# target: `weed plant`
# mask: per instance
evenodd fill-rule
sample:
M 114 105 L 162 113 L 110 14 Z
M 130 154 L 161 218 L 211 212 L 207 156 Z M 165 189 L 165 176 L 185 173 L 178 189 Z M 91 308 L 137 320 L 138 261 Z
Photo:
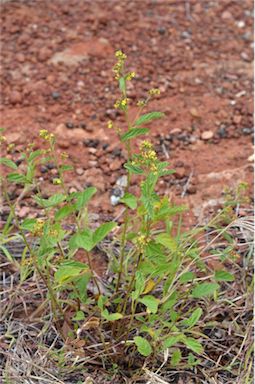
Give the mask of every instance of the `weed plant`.
M 106 222 L 93 229 L 89 221 L 89 202 L 96 193 L 96 188 L 90 187 L 80 192 L 69 192 L 65 182 L 65 173 L 72 169 L 66 162 L 66 154 L 57 155 L 55 136 L 46 130 L 39 131 L 44 145 L 35 151 L 31 143 L 22 154 L 23 164 L 22 170 L 9 156 L 0 158 L 1 164 L 12 170 L 6 176 L 1 178 L 3 195 L 10 208 L 10 213 L 1 235 L 1 249 L 20 272 L 20 285 L 32 276 L 47 288 L 47 295 L 38 305 L 45 321 L 52 315 L 56 326 L 64 341 L 75 349 L 77 345 L 87 351 L 88 361 L 99 356 L 104 367 L 124 367 L 140 368 L 151 362 L 163 361 L 172 367 L 195 367 L 203 357 L 203 341 L 206 337 L 200 329 L 200 322 L 209 302 L 220 299 L 220 284 L 233 281 L 233 275 L 225 270 L 211 271 L 206 262 L 210 257 L 210 243 L 201 247 L 199 239 L 205 228 L 181 232 L 181 217 L 186 208 L 174 205 L 167 196 L 160 196 L 156 191 L 158 180 L 174 172 L 165 161 L 160 161 L 150 141 L 140 139 L 149 133 L 149 122 L 164 118 L 164 113 L 156 111 L 144 113 L 150 102 L 161 92 L 157 89 L 151 89 L 145 99 L 137 102 L 135 118 L 131 118 L 127 84 L 135 77 L 135 72 L 127 72 L 125 67 L 126 55 L 120 51 L 116 51 L 117 62 L 113 68 L 120 94 L 114 106 L 125 118 L 125 129 L 112 121 L 108 121 L 108 128 L 114 130 L 127 154 L 127 160 L 124 166 L 127 173 L 127 184 L 124 195 L 119 202 L 125 206 L 122 225 L 118 226 L 116 222 Z M 111 280 L 104 281 L 93 269 L 92 252 L 110 236 L 113 243 L 118 241 L 118 253 L 110 252 L 109 260 Z M 57 192 L 46 198 L 37 168 L 49 162 L 53 162 L 57 169 L 57 176 L 52 180 Z M 22 221 L 17 214 L 17 207 L 26 193 L 31 193 L 41 218 L 26 218 Z M 24 250 L 19 263 L 8 249 L 8 242 L 15 237 L 24 242 Z M 8 192 L 10 183 L 22 186 L 23 190 L 15 203 L 11 200 Z M 135 195 L 130 192 L 130 187 L 135 179 L 139 185 L 139 194 Z M 86 262 L 77 261 L 76 254 L 79 249 L 84 251 Z M 215 226 L 216 233 L 225 234 L 225 229 L 218 229 L 217 218 L 207 226 Z M 227 256 L 233 251 L 231 243 L 227 248 Z M 9 145 L 7 151 L 11 154 L 14 148 Z M 49 303 L 51 314 L 47 313 Z M 231 242 L 230 236 L 226 237 L 227 241 Z

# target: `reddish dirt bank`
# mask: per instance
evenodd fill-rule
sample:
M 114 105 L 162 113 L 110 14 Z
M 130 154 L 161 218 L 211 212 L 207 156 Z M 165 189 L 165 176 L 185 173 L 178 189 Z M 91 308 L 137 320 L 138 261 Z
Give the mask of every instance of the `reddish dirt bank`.
M 152 87 L 160 86 L 161 96 L 151 104 L 151 108 L 166 112 L 166 118 L 153 124 L 152 131 L 153 140 L 162 159 L 168 159 L 176 170 L 176 174 L 162 181 L 159 187 L 161 194 L 172 194 L 176 200 L 187 203 L 196 219 L 203 220 L 203 208 L 220 204 L 224 186 L 234 187 L 240 181 L 251 182 L 253 169 L 250 157 L 253 151 L 252 57 L 253 19 L 251 0 L 233 1 L 229 0 L 199 1 L 148 0 L 132 1 L 99 0 L 93 1 L 76 0 L 62 1 L 5 1 L 1 6 L 1 37 L 2 43 L 1 76 L 1 126 L 5 128 L 8 142 L 15 142 L 19 148 L 22 144 L 33 141 L 38 142 L 39 129 L 48 129 L 58 135 L 58 150 L 67 152 L 76 170 L 68 179 L 69 188 L 80 189 L 91 183 L 98 187 L 98 198 L 93 202 L 95 212 L 116 215 L 121 207 L 111 207 L 109 199 L 110 191 L 121 174 L 125 156 L 113 132 L 106 128 L 107 119 L 120 120 L 113 106 L 117 90 L 113 77 L 114 51 L 121 48 L 128 56 L 128 65 L 138 74 L 129 93 L 131 99 L 140 98 Z M 50 181 L 54 170 L 42 169 L 42 176 Z

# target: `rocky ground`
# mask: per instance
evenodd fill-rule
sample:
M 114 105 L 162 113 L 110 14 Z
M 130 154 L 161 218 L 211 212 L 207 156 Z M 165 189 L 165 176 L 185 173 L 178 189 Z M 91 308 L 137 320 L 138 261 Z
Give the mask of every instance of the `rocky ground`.
M 252 181 L 253 105 L 252 101 L 253 21 L 252 1 L 210 0 L 197 1 L 152 0 L 126 1 L 108 0 L 86 1 L 82 0 L 54 1 L 13 1 L 2 2 L 1 23 L 2 58 L 1 63 L 1 126 L 5 128 L 8 142 L 14 142 L 18 149 L 32 140 L 38 144 L 38 133 L 40 129 L 47 129 L 57 134 L 59 151 L 67 151 L 76 173 L 69 173 L 67 185 L 75 191 L 93 183 L 98 189 L 98 197 L 94 200 L 93 212 L 116 216 L 121 208 L 111 206 L 109 197 L 116 181 L 123 172 L 122 165 L 125 161 L 125 155 L 114 133 L 106 128 L 106 123 L 109 119 L 122 121 L 113 106 L 118 91 L 112 73 L 115 50 L 122 49 L 128 56 L 128 66 L 138 74 L 129 93 L 132 100 L 143 96 L 149 88 L 159 86 L 162 95 L 151 105 L 152 109 L 166 112 L 166 118 L 152 125 L 152 138 L 162 159 L 167 159 L 176 170 L 176 174 L 161 182 L 159 189 L 162 194 L 172 194 L 175 200 L 184 202 L 191 207 L 191 220 L 202 220 L 204 208 L 221 204 L 225 186 L 233 187 L 241 181 Z M 42 177 L 50 181 L 55 170 L 42 169 Z
M 142 98 L 151 87 L 160 87 L 161 95 L 151 103 L 150 109 L 165 112 L 166 118 L 151 124 L 151 138 L 161 159 L 169 161 L 176 173 L 163 179 L 158 186 L 159 193 L 169 195 L 174 202 L 188 205 L 190 209 L 184 219 L 184 225 L 204 224 L 210 212 L 221 207 L 224 202 L 226 187 L 234 190 L 240 182 L 247 182 L 249 186 L 248 194 L 252 195 L 253 161 L 253 0 L 13 0 L 0 0 L 1 14 L 0 34 L 1 44 L 1 93 L 0 116 L 8 143 L 14 143 L 16 150 L 6 155 L 14 158 L 19 168 L 23 167 L 20 151 L 33 141 L 38 148 L 42 143 L 38 133 L 42 128 L 57 134 L 57 152 L 67 152 L 75 171 L 67 173 L 67 186 L 73 192 L 94 184 L 99 190 L 91 205 L 91 211 L 98 221 L 119 217 L 121 222 L 122 205 L 112 206 L 110 197 L 118 179 L 124 174 L 123 165 L 126 160 L 126 154 L 113 131 L 107 128 L 108 119 L 123 124 L 122 118 L 113 106 L 118 96 L 118 87 L 113 78 L 112 68 L 115 62 L 114 52 L 121 48 L 128 56 L 127 65 L 138 74 L 133 81 L 128 94 L 135 110 L 136 100 Z M 248 333 L 243 337 L 252 339 L 250 325 L 251 302 L 242 275 L 239 280 L 243 285 L 233 297 L 243 295 L 245 304 L 240 303 L 240 314 L 232 313 L 227 318 L 225 306 L 219 310 L 221 324 L 229 317 L 230 331 L 239 314 L 242 318 L 242 329 Z M 50 194 L 53 187 L 52 182 L 57 172 L 52 163 L 40 168 L 40 176 L 47 188 L 45 194 Z M 229 372 L 218 375 L 218 355 L 213 378 L 209 377 L 202 383 L 232 384 L 234 380 Z M 25 200 L 18 212 L 20 218 L 38 215 L 36 207 L 30 199 Z M 180 384 L 199 382 L 194 374 L 190 382 L 188 376 L 171 371 L 167 381 Z M 219 336 L 222 347 L 234 345 L 232 334 L 224 330 L 224 336 Z M 5 223 L 8 211 L 0 206 L 0 228 Z M 19 196 L 20 190 L 16 185 L 9 191 L 11 199 Z M 236 350 L 238 356 L 244 344 L 238 339 Z M 241 216 L 246 216 L 250 211 L 244 209 L 237 212 Z M 242 273 L 251 276 L 252 272 L 238 267 Z M 100 372 L 100 383 L 109 383 Z M 131 187 L 133 192 L 137 193 L 137 186 L 135 182 Z M 101 261 L 99 257 L 96 267 L 100 273 Z M 21 352 L 20 359 L 22 363 L 26 360 Z M 14 321 L 15 331 L 21 333 L 19 329 Z M 15 358 L 20 354 L 17 347 Z M 21 351 L 26 350 L 21 342 Z M 34 362 L 34 351 L 30 360 Z M 216 310 L 211 307 L 209 314 Z M 241 377 L 238 372 L 235 377 Z

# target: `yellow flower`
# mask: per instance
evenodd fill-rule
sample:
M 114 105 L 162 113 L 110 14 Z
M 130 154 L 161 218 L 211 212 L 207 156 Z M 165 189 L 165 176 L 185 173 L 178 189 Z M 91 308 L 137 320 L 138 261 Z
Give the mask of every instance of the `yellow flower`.
M 6 137 L 1 135 L 0 138 L 0 144 L 1 144 L 7 141 Z
M 60 185 L 62 183 L 60 179 L 58 178 L 54 178 L 53 180 L 53 184 L 56 185 Z
M 113 123 L 110 119 L 107 124 L 107 125 L 109 129 L 113 128 Z
M 146 105 L 146 101 L 144 100 L 140 100 L 137 102 L 137 106 L 140 107 L 144 107 Z
M 136 73 L 135 72 L 131 72 L 127 74 L 126 79 L 130 81 L 131 80 L 136 76 Z
M 152 96 L 156 95 L 160 95 L 160 90 L 156 88 L 153 88 L 149 90 L 148 93 L 148 94 Z

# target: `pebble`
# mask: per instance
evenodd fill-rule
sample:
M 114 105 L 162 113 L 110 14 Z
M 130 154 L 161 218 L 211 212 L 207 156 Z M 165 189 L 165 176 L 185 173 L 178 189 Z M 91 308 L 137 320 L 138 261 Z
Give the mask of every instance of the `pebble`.
M 232 14 L 228 11 L 224 11 L 221 16 L 221 17 L 223 20 L 232 19 L 233 18 Z
M 40 168 L 40 172 L 43 173 L 43 174 L 48 172 L 48 167 L 46 166 L 41 166 Z
M 226 128 L 225 126 L 221 126 L 218 130 L 217 133 L 220 138 L 224 138 L 227 137 L 227 133 Z
M 65 124 L 68 129 L 73 129 L 74 128 L 74 124 L 71 122 L 66 122 L 66 124 Z
M 30 209 L 30 208 L 26 206 L 22 206 L 24 207 L 20 208 L 18 212 L 17 213 L 17 214 L 19 218 L 23 218 L 27 217 L 28 213 L 29 215 Z
M 59 99 L 60 95 L 60 93 L 56 91 L 54 91 L 54 93 L 53 91 L 51 95 L 54 100 L 55 100 Z
M 192 185 L 189 185 L 187 189 L 187 192 L 190 194 L 194 194 L 198 191 L 197 190 L 196 186 Z
M 23 98 L 22 99 L 22 94 L 20 92 L 16 91 L 12 91 L 9 97 L 10 103 L 14 105 L 16 104 L 20 104 L 21 103 Z
M 83 144 L 87 147 L 92 147 L 96 148 L 99 144 L 101 142 L 97 139 L 85 139 L 83 142 Z
M 25 55 L 21 53 L 18 53 L 16 56 L 16 60 L 21 63 L 23 63 L 25 60 Z
M 241 120 L 242 120 L 242 116 L 240 115 L 236 115 L 233 117 L 233 121 L 236 125 L 240 124 Z
M 242 132 L 244 135 L 248 135 L 252 133 L 253 131 L 253 129 L 248 127 L 246 127 L 242 129 Z
M 244 61 L 248 62 L 252 61 L 251 60 L 249 56 L 246 52 L 241 52 L 240 56 Z
M 166 32 L 166 28 L 161 26 L 161 27 L 158 28 L 158 32 L 160 35 L 164 35 Z
M 77 168 L 76 170 L 76 174 L 80 176 L 84 174 L 84 169 L 82 168 Z
M 186 169 L 183 167 L 179 167 L 181 168 L 177 168 L 175 171 L 174 176 L 176 179 L 183 179 L 186 175 Z
M 121 168 L 122 166 L 122 162 L 118 159 L 113 159 L 115 160 L 111 161 L 110 166 L 109 165 L 110 170 L 115 171 Z
M 204 131 L 203 133 L 202 131 L 201 138 L 201 139 L 207 141 L 205 140 L 209 140 L 213 138 L 214 134 L 212 131 Z
M 39 61 L 43 62 L 49 59 L 52 53 L 51 50 L 46 47 L 44 47 L 40 49 L 38 53 L 38 59 Z

